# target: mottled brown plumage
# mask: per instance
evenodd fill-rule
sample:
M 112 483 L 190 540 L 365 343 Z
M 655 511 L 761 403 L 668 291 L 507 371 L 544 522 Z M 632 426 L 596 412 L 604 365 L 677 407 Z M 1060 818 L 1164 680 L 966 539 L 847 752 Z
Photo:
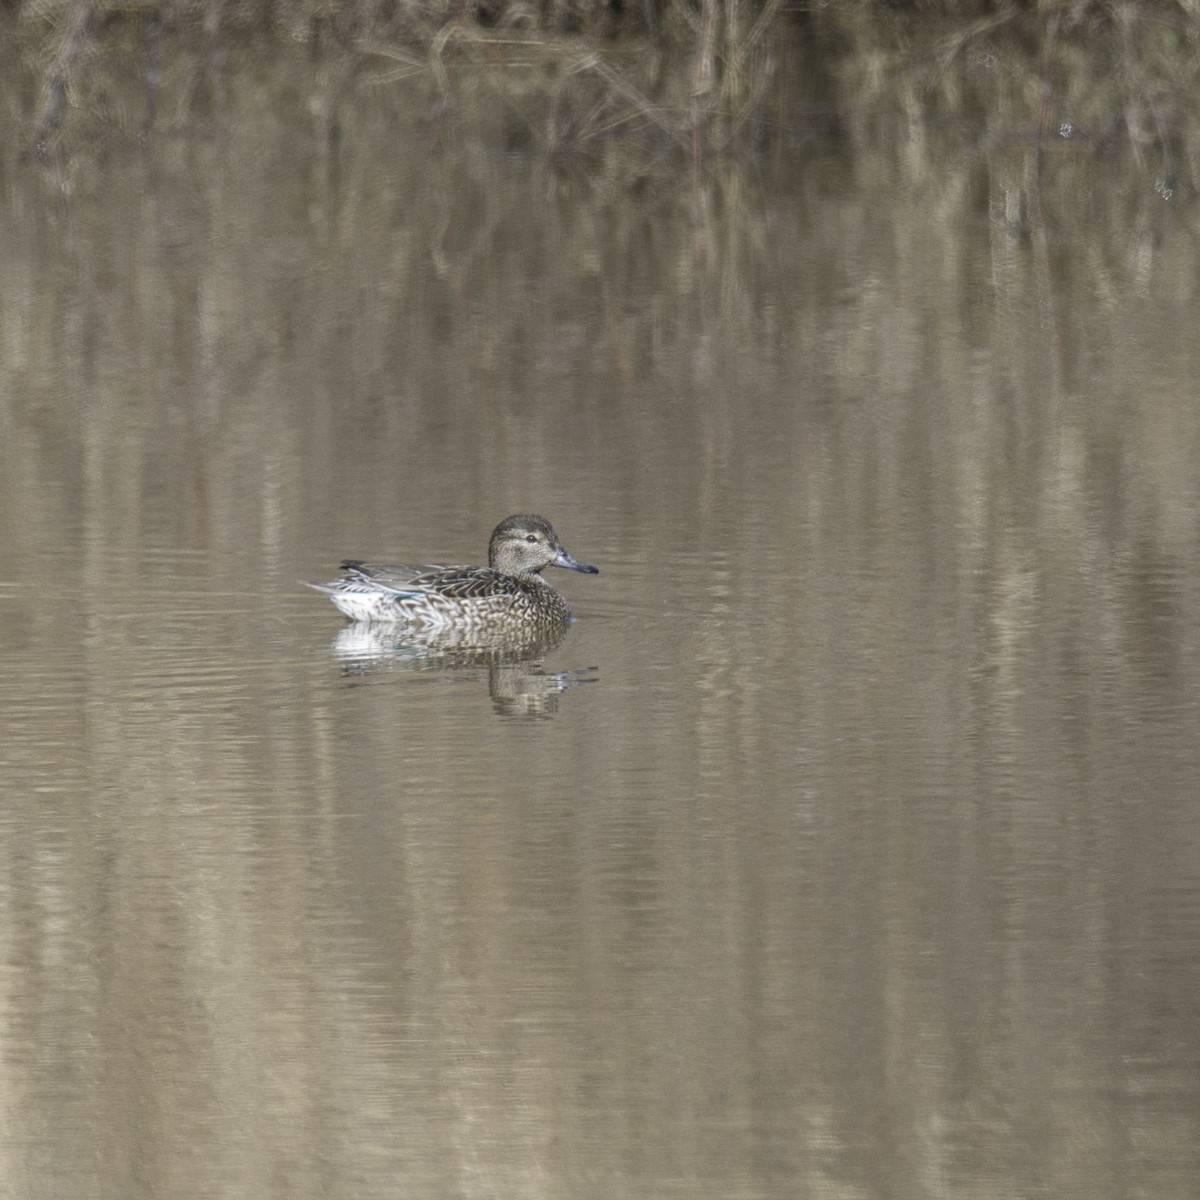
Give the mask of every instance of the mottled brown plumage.
M 550 523 L 538 515 L 516 515 L 505 519 L 494 530 L 489 541 L 488 566 L 376 565 L 349 559 L 341 564 L 344 574 L 333 582 L 309 585 L 329 595 L 333 603 L 352 620 L 407 625 L 423 629 L 450 628 L 521 634 L 564 627 L 570 616 L 565 597 L 541 578 L 540 572 L 549 565 L 587 573 L 598 573 L 597 568 L 574 559 L 561 545 Z

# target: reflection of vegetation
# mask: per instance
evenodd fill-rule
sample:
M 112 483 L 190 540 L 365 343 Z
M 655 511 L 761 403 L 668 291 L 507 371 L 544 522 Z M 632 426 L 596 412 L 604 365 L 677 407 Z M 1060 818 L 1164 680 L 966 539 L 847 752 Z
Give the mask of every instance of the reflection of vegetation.
M 898 109 L 913 118 L 982 114 L 986 139 L 1036 136 L 1051 145 L 1072 138 L 1098 152 L 1117 148 L 1156 170 L 1164 190 L 1192 180 L 1191 108 L 1195 101 L 1200 7 L 1176 3 L 1115 4 L 1110 0 L 1064 0 L 1036 5 L 849 0 L 800 8 L 775 0 L 746 5 L 716 0 L 644 0 L 636 4 L 499 0 L 340 4 L 309 0 L 280 5 L 239 0 L 128 5 L 95 0 L 16 6 L 18 26 L 39 66 L 42 94 L 31 120 L 30 141 L 43 150 L 76 115 L 100 110 L 116 56 L 144 80 L 146 128 L 154 122 L 157 93 L 171 74 L 188 77 L 194 113 L 218 87 L 212 76 L 228 69 L 230 37 L 270 31 L 343 57 L 341 77 L 384 85 L 398 76 L 423 73 L 445 98 L 458 99 L 459 67 L 489 67 L 505 102 L 526 109 L 531 137 L 551 153 L 588 154 L 599 140 L 628 139 L 700 159 L 817 125 L 842 129 L 878 114 L 891 122 Z M 841 108 L 815 107 L 815 89 L 834 64 L 846 87 Z

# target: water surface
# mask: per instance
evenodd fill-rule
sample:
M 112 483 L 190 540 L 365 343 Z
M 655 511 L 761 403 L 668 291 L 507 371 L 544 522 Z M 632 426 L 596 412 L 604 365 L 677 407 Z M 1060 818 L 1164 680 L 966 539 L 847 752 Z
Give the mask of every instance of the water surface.
M 745 1197 L 1191 1197 L 1200 1169 L 1199 485 L 1194 214 L 1087 155 L 1057 159 L 1043 186 L 1055 219 L 1031 233 L 1002 217 L 1030 177 L 1021 147 L 981 162 L 954 130 L 912 142 L 804 136 L 790 155 L 612 195 L 426 106 L 430 97 L 367 89 L 340 95 L 340 139 L 274 88 L 296 68 L 286 57 L 231 80 L 206 133 L 120 139 L 8 173 L 0 214 L 7 261 L 0 311 L 0 841 L 2 1192 L 23 1197 Z M 477 561 L 495 522 L 518 511 L 542 511 L 599 577 L 553 572 L 578 616 L 562 645 L 531 661 L 461 661 L 358 634 L 299 579 L 327 577 L 340 558 Z

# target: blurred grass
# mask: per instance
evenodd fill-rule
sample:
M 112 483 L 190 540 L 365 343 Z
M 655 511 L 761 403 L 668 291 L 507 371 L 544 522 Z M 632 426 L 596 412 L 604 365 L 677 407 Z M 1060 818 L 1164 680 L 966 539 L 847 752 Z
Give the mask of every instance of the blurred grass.
M 832 130 L 850 137 L 895 136 L 897 117 L 914 131 L 940 121 L 970 122 L 972 148 L 996 148 L 1033 139 L 1049 154 L 1064 148 L 1130 157 L 1163 191 L 1196 191 L 1199 1 L 1045 0 L 1041 3 L 832 0 L 826 3 L 648 0 L 632 3 L 424 0 L 337 4 L 328 0 L 107 3 L 103 0 L 9 3 L 0 14 L 4 35 L 19 44 L 32 92 L 7 106 L 19 119 L 26 154 L 116 131 L 145 138 L 164 128 L 202 124 L 233 71 L 254 70 L 247 45 L 266 35 L 307 50 L 296 79 L 297 99 L 326 114 L 342 89 L 363 86 L 385 88 L 400 77 L 423 76 L 429 83 L 431 110 L 468 109 L 475 98 L 520 112 L 529 138 L 549 156 L 593 166 L 609 158 L 602 143 L 621 141 L 641 166 L 688 159 L 695 171 L 719 156 L 742 154 Z M 111 97 L 135 77 L 142 82 L 142 111 L 114 113 Z

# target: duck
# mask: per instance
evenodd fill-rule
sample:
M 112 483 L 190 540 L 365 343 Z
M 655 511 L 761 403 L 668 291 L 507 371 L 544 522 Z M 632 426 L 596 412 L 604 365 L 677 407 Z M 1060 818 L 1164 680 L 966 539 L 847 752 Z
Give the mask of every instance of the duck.
M 464 635 L 512 636 L 551 635 L 564 630 L 572 618 L 565 596 L 543 579 L 540 572 L 551 566 L 587 574 L 599 574 L 599 568 L 575 558 L 564 548 L 549 521 L 533 513 L 508 516 L 495 527 L 488 541 L 488 566 L 374 564 L 348 558 L 340 564 L 342 575 L 329 582 L 306 584 L 329 597 L 333 604 L 353 622 L 406 626 L 419 631 L 451 631 Z

